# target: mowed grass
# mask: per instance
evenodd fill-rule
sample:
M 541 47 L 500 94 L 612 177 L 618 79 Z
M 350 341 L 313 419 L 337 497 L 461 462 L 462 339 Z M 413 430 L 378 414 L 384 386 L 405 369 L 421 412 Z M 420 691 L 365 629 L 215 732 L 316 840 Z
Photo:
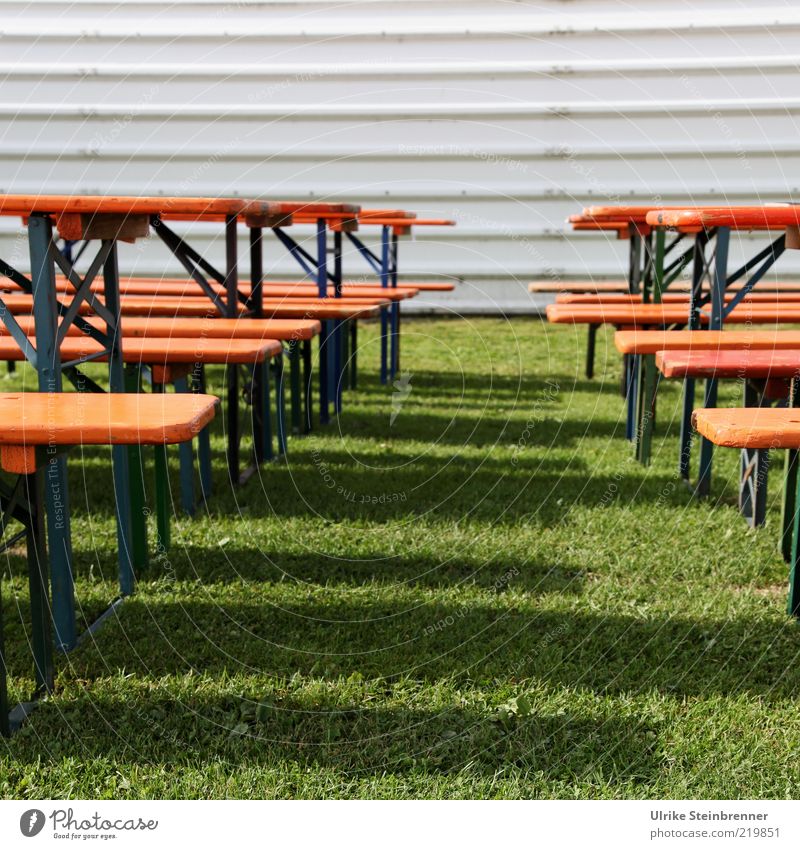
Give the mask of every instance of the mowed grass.
M 398 390 L 378 384 L 376 331 L 363 328 L 359 390 L 348 394 L 341 419 L 306 439 L 292 438 L 288 463 L 273 463 L 235 492 L 226 481 L 221 417 L 216 426 L 216 493 L 195 519 L 176 518 L 172 551 L 154 560 L 133 596 L 90 642 L 58 662 L 57 689 L 11 741 L 0 741 L 0 795 L 7 797 L 423 797 L 427 798 L 796 797 L 800 781 L 799 627 L 785 615 L 786 568 L 776 551 L 782 458 L 776 454 L 767 528 L 750 532 L 735 511 L 737 452 L 717 451 L 712 503 L 694 504 L 676 474 L 679 387 L 660 388 L 654 463 L 646 470 L 631 460 L 611 331 L 599 334 L 597 378 L 583 378 L 584 333 L 523 318 L 406 321 L 403 328 L 404 380 Z M 108 451 L 92 450 L 70 464 L 78 594 L 82 613 L 91 620 L 115 594 L 116 545 Z M 4 561 L 3 596 L 8 657 L 16 697 L 32 687 L 23 623 L 27 601 L 23 559 L 18 550 Z M 721 392 L 721 403 L 736 404 L 741 390 L 731 382 Z M 4 381 L 17 387 L 25 372 Z

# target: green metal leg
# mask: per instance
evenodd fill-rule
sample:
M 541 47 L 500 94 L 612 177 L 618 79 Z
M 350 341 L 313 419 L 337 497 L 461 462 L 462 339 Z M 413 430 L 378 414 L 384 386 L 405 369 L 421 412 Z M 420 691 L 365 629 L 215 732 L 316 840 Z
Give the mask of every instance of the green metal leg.
M 145 569 L 148 564 L 147 521 L 143 463 L 141 445 L 129 445 L 127 449 L 130 475 L 131 523 L 131 547 L 134 569 L 138 571 Z M 128 366 L 125 370 L 125 388 L 127 392 L 136 393 L 141 392 L 141 366 Z
M 257 431 L 254 427 L 254 436 L 256 460 L 259 464 L 273 459 L 274 455 L 273 449 L 270 392 L 270 363 L 266 361 L 254 367 L 254 386 L 259 390 L 254 395 L 252 405 L 253 417 L 255 422 L 257 409 L 261 425 Z M 255 381 L 255 372 L 259 372 L 259 378 Z
M 157 536 L 158 552 L 165 552 L 169 550 L 171 542 L 171 513 L 167 445 L 156 445 L 154 451 L 155 493 Z M 163 384 L 153 382 L 153 393 L 161 393 L 165 390 Z
M 313 370 L 311 340 L 305 340 L 303 344 L 303 376 L 305 415 L 304 428 L 304 432 L 308 433 L 312 430 L 313 422 Z
M 198 457 L 200 477 L 201 494 L 205 502 L 212 494 L 212 471 L 210 437 L 210 424 L 200 431 L 198 435 Z M 192 389 L 201 393 L 206 394 L 206 381 L 204 368 L 200 366 L 193 377 Z
M 287 450 L 287 443 L 285 413 L 284 366 L 282 355 L 278 355 L 275 359 L 273 365 L 275 372 L 276 418 L 276 426 L 279 456 L 286 456 Z
M 742 448 L 740 454 L 739 510 L 751 528 L 764 526 L 766 519 L 768 474 L 770 465 L 770 453 L 768 449 L 754 449 Z M 760 381 L 744 380 L 744 407 L 757 407 L 761 405 L 764 398 L 765 387 Z
M 53 644 L 51 626 L 51 610 L 48 592 L 48 561 L 45 536 L 44 519 L 42 511 L 42 494 L 43 472 L 39 469 L 35 472 L 25 476 L 25 484 L 26 496 L 30 510 L 30 521 L 27 537 L 27 553 L 32 630 L 32 644 L 34 660 L 34 670 L 37 693 L 52 692 L 54 684 Z
M 695 403 L 695 392 L 696 386 L 694 378 L 689 378 L 684 381 L 682 414 L 679 441 L 680 452 L 679 459 L 679 474 L 683 480 L 689 481 L 690 477 L 691 447 L 694 433 L 691 422 L 691 418 Z
M 350 368 L 349 363 L 350 355 L 350 326 L 351 322 L 343 322 L 341 328 L 341 375 L 342 389 L 345 390 L 352 388 L 350 384 Z
M 135 587 L 135 562 L 133 548 L 131 485 L 131 470 L 127 446 L 119 445 L 112 447 L 112 456 L 116 505 L 120 591 L 123 596 L 133 594 Z M 116 242 L 103 265 L 104 296 L 106 306 L 119 326 L 121 312 L 119 298 L 119 277 Z M 111 392 L 124 392 L 126 380 L 121 345 L 122 337 L 120 332 L 115 332 L 109 356 L 109 383 Z
M 183 511 L 189 516 L 194 516 L 195 512 L 194 469 L 194 456 L 192 440 L 179 443 L 179 459 L 181 494 L 181 503 Z M 188 382 L 184 376 L 173 381 L 176 392 L 185 394 L 189 392 Z
M 651 458 L 651 449 L 655 414 L 656 374 L 655 357 L 651 354 L 641 357 L 641 367 L 642 371 L 639 382 L 640 399 L 638 405 L 638 420 L 639 424 L 636 445 L 637 458 L 642 465 L 649 465 Z
M 695 491 L 697 496 L 704 498 L 708 496 L 710 492 L 713 451 L 713 442 L 701 437 L 700 448 L 699 469 L 697 485 Z M 704 407 L 709 408 L 716 408 L 717 392 L 718 385 L 716 379 L 708 379 L 706 385 Z
M 290 367 L 290 383 L 291 415 L 292 433 L 298 436 L 301 432 L 302 424 L 302 399 L 300 349 L 295 339 L 289 343 L 288 352 Z
M 350 322 L 350 388 L 354 390 L 357 388 L 357 367 L 358 345 L 358 325 L 355 319 Z
M 780 550 L 784 559 L 787 563 L 792 562 L 792 548 L 793 530 L 796 520 L 796 494 L 798 479 L 798 449 L 788 449 L 785 455 L 785 475 L 782 502 Z
M 586 357 L 585 374 L 587 379 L 592 379 L 594 375 L 596 340 L 598 325 L 590 324 L 588 328 Z
M 5 654 L 4 631 L 4 619 L 2 609 L 2 593 L 0 584 L 0 737 L 10 737 L 9 707 L 8 702 L 7 667 Z
M 800 511 L 795 510 L 792 523 L 792 539 L 789 584 L 789 591 L 787 608 L 789 615 L 800 618 L 800 576 L 798 572 L 800 561 Z M 798 504 L 798 486 L 800 486 L 800 476 L 795 482 L 794 494 L 795 504 Z
M 66 458 L 52 453 L 47 458 L 43 487 L 50 555 L 53 609 L 56 643 L 59 650 L 68 651 L 75 646 L 77 639 L 74 598 L 74 583 L 72 569 L 72 551 Z M 32 215 L 28 221 L 28 233 L 33 291 L 33 308 L 36 330 L 38 389 L 42 392 L 57 392 L 62 390 L 62 379 L 60 355 L 57 343 L 57 310 L 55 288 L 55 274 L 51 252 L 52 224 L 47 216 Z

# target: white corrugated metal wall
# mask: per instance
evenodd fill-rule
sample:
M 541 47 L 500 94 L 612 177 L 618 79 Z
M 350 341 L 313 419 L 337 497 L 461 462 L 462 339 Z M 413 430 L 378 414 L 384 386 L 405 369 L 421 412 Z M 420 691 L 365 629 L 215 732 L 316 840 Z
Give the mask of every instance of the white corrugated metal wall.
M 71 3 L 0 1 L 0 191 L 213 194 L 335 198 L 456 218 L 459 227 L 426 231 L 401 246 L 401 266 L 407 278 L 431 274 L 458 281 L 457 292 L 440 300 L 455 310 L 531 307 L 526 284 L 532 277 L 618 276 L 624 264 L 624 245 L 594 234 L 567 235 L 563 218 L 587 203 L 620 200 L 782 200 L 798 195 L 793 167 L 800 159 L 797 137 L 800 7 L 788 1 L 763 7 L 712 0 L 690 2 L 571 0 L 567 2 L 403 0 L 249 2 L 77 0 Z M 177 270 L 155 240 L 124 251 L 125 270 L 147 273 Z M 15 221 L 0 221 L 0 255 L 19 260 Z M 298 271 L 277 244 L 268 250 L 269 274 L 285 277 Z M 353 274 L 363 269 L 358 256 L 345 257 Z M 787 257 L 782 270 L 798 272 L 796 257 Z M 198 240 L 217 238 L 200 228 Z

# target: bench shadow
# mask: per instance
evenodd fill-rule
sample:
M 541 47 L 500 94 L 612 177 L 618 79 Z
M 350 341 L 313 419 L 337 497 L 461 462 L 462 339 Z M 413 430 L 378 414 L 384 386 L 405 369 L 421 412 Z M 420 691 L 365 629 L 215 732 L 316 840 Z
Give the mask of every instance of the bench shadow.
M 111 697 L 94 698 L 90 692 L 71 698 L 58 698 L 41 706 L 20 733 L 21 753 L 17 761 L 26 767 L 42 761 L 110 761 L 121 766 L 134 764 L 141 770 L 163 766 L 164 751 L 175 751 L 181 764 L 189 768 L 234 770 L 244 765 L 269 769 L 292 764 L 295 770 L 322 769 L 353 779 L 432 774 L 457 776 L 467 770 L 470 775 L 491 778 L 503 773 L 536 774 L 538 782 L 571 784 L 603 774 L 612 785 L 656 780 L 661 764 L 658 723 L 616 718 L 588 718 L 534 713 L 507 721 L 497 721 L 491 708 L 447 706 L 433 710 L 378 706 L 355 700 L 327 706 L 312 694 L 257 694 L 214 698 L 204 694 L 172 699 L 155 688 L 137 698 Z M 33 735 L 46 728 L 38 740 Z
M 181 585 L 181 601 L 154 601 L 141 594 L 125 602 L 116 621 L 108 622 L 95 641 L 69 656 L 68 677 L 89 682 L 124 668 L 127 675 L 160 677 L 193 673 L 217 676 L 255 675 L 287 679 L 296 674 L 338 679 L 355 675 L 370 680 L 433 682 L 440 680 L 503 681 L 533 681 L 601 696 L 656 692 L 676 698 L 744 694 L 769 702 L 796 697 L 800 684 L 800 673 L 794 661 L 797 651 L 797 623 L 777 616 L 759 620 L 695 619 L 680 616 L 644 618 L 582 610 L 524 612 L 513 596 L 473 594 L 460 605 L 412 590 L 387 592 L 365 591 L 357 596 L 323 588 L 311 589 L 300 602 L 295 594 L 253 585 L 250 602 L 232 601 L 224 586 Z

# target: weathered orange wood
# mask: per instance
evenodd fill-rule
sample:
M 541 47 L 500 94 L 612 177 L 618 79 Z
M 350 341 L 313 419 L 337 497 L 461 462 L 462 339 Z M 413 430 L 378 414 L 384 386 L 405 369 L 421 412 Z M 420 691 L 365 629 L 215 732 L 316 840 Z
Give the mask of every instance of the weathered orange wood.
M 777 350 L 721 350 L 711 351 L 668 350 L 657 352 L 655 356 L 657 366 L 666 378 L 753 378 L 758 379 L 781 378 L 792 378 L 800 373 L 800 348 Z
M 585 305 L 600 304 L 639 304 L 643 302 L 641 294 L 633 294 L 611 293 L 597 295 L 573 293 L 561 293 L 556 296 L 556 303 L 563 304 Z M 781 304 L 800 304 L 800 292 L 757 291 L 748 294 L 739 302 L 749 304 L 768 304 L 774 306 Z M 675 292 L 668 292 L 663 294 L 661 303 L 668 304 L 689 304 L 689 293 Z M 724 297 L 724 301 L 729 302 L 735 297 L 735 292 L 728 292 Z
M 168 394 L 78 393 L 49 393 L 25 392 L 21 393 L 0 393 L 0 462 L 5 470 L 20 473 L 34 470 L 30 466 L 34 446 L 62 446 L 124 444 L 171 444 L 190 440 L 213 419 L 218 399 L 212 396 L 192 393 Z
M 685 305 L 675 304 L 596 304 L 592 305 L 552 304 L 546 307 L 547 318 L 551 323 L 604 324 L 628 325 L 632 327 L 659 324 L 685 324 L 688 319 L 688 311 Z M 725 319 L 725 325 L 746 324 L 791 324 L 800 323 L 800 304 L 774 305 L 755 303 L 740 303 Z M 709 322 L 709 312 L 705 308 L 700 314 L 701 322 Z
M 790 226 L 795 227 L 800 226 L 800 207 L 791 205 L 765 205 L 761 206 L 732 206 L 726 207 L 714 206 L 651 211 L 645 218 L 653 226 L 681 227 L 686 226 L 699 226 L 705 228 L 723 226 L 735 229 L 780 229 Z
M 378 305 L 366 305 L 349 302 L 342 303 L 343 299 L 339 299 L 334 302 L 303 302 L 299 299 L 288 299 L 279 304 L 268 303 L 263 306 L 264 317 L 327 320 L 342 319 L 340 320 L 356 319 L 363 320 L 377 317 L 383 308 Z
M 362 318 L 370 317 L 389 304 L 387 299 L 316 299 L 284 298 L 265 300 L 263 306 L 264 316 L 278 318 Z M 217 311 L 207 297 L 191 297 L 173 298 L 165 296 L 137 297 L 129 296 L 121 299 L 121 311 L 124 316 L 195 317 L 217 317 Z M 21 295 L 4 295 L 3 300 L 8 310 L 14 314 L 30 314 L 32 310 L 32 297 Z M 84 302 L 79 310 L 82 315 L 92 314 L 91 306 Z M 246 309 L 239 304 L 238 311 L 242 315 Z
M 546 307 L 547 320 L 552 323 L 605 324 L 603 323 L 633 325 L 686 323 L 688 319 L 688 308 L 682 305 L 675 306 L 652 304 L 617 305 L 609 304 L 582 305 L 564 304 L 551 304 Z
M 245 215 L 262 215 L 266 216 L 302 214 L 312 214 L 317 216 L 346 213 L 357 214 L 359 206 L 350 204 L 295 201 L 271 201 L 242 198 L 222 198 L 166 196 L 57 195 L 35 194 L 0 194 L 0 215 L 29 215 L 34 212 L 54 214 L 138 214 L 210 218 L 214 216 Z
M 697 431 L 716 445 L 734 448 L 800 448 L 800 409 L 762 407 L 764 408 L 736 408 L 698 409 L 693 412 L 692 423 Z
M 181 337 L 193 339 L 201 336 L 211 339 L 257 339 L 291 341 L 304 341 L 319 335 L 321 328 L 320 321 L 300 319 L 279 319 L 242 317 L 237 319 L 217 318 L 189 318 L 127 317 L 122 326 L 124 340 L 131 336 Z M 31 317 L 20 317 L 19 322 L 26 333 L 33 334 L 33 321 Z M 90 323 L 102 329 L 103 323 L 99 318 L 89 318 Z M 83 335 L 79 329 L 71 326 L 69 335 Z
M 533 293 L 628 293 L 628 284 L 623 281 L 549 281 L 535 281 L 528 284 L 528 290 Z
M 394 287 L 368 286 L 351 287 L 343 290 L 342 297 L 351 300 L 363 300 L 370 299 L 387 300 L 393 302 L 405 300 L 415 297 L 419 290 L 406 287 Z M 265 284 L 263 288 L 263 296 L 267 299 L 274 299 L 284 297 L 318 298 L 318 290 L 316 286 L 305 284 L 296 284 L 289 287 L 278 284 Z M 335 298 L 334 289 L 328 288 L 328 297 Z
M 528 284 L 529 291 L 534 293 L 579 294 L 628 294 L 628 284 L 623 281 L 537 281 Z M 761 280 L 757 286 L 757 293 L 778 292 L 800 292 L 800 281 L 771 281 Z M 690 291 L 690 283 L 682 281 L 676 281 L 669 286 L 669 292 L 664 294 L 684 293 Z M 738 291 L 744 283 L 738 281 L 727 288 L 728 293 Z M 704 293 L 709 290 L 704 286 Z
M 123 360 L 127 363 L 151 365 L 156 364 L 247 364 L 260 363 L 281 353 L 283 344 L 277 339 L 247 339 L 215 338 L 203 335 L 194 338 L 182 337 L 133 336 L 125 338 L 123 346 Z M 95 354 L 103 350 L 103 346 L 94 339 L 84 336 L 68 336 L 61 344 L 61 355 L 63 360 L 71 360 Z M 0 336 L 0 360 L 20 361 L 25 359 L 22 351 L 10 336 Z M 103 361 L 107 357 L 101 357 L 96 361 Z M 31 338 L 31 344 L 35 346 L 35 340 Z
M 667 350 L 689 350 L 708 351 L 741 349 L 764 350 L 800 349 L 800 331 L 782 330 L 751 331 L 671 330 L 620 330 L 615 333 L 614 340 L 617 350 L 622 354 L 645 355 Z

